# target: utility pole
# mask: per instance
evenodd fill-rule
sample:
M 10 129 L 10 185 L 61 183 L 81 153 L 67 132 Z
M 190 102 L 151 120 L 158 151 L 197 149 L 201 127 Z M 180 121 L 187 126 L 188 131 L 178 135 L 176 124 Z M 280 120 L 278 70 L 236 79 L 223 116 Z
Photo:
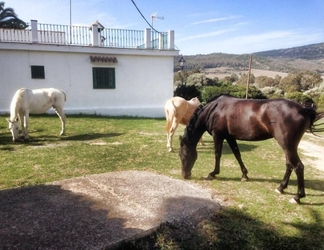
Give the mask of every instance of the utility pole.
M 249 68 L 248 77 L 247 81 L 246 92 L 246 99 L 248 99 L 248 93 L 250 81 L 251 73 L 252 58 L 252 54 L 250 55 Z

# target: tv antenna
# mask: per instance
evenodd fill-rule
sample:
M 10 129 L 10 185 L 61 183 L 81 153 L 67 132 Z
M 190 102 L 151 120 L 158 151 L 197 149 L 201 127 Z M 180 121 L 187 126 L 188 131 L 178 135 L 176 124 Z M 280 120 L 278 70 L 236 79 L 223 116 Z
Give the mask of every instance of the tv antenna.
M 158 17 L 157 12 L 151 14 L 152 26 L 153 28 L 153 21 L 158 20 L 156 19 L 164 20 L 164 17 L 163 16 L 159 16 Z

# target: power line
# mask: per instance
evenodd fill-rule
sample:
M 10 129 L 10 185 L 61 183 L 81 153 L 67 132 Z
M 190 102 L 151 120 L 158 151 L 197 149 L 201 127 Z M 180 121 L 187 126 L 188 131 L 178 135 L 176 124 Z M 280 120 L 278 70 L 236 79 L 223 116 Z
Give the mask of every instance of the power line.
M 139 13 L 149 26 L 149 27 L 153 28 L 151 29 L 157 32 L 158 33 L 162 33 L 158 31 L 154 28 L 153 27 L 147 20 L 141 12 L 133 0 L 131 0 L 134 5 Z

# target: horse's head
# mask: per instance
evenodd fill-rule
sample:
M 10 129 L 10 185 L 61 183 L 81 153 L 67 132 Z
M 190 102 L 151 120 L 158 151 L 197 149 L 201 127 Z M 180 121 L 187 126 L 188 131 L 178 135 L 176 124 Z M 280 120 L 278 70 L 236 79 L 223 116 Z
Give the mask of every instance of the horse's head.
M 191 171 L 195 162 L 197 158 L 197 153 L 196 146 L 192 145 L 189 144 L 188 141 L 187 137 L 184 137 L 184 139 L 181 135 L 179 139 L 180 141 L 180 146 L 179 155 L 181 160 L 182 168 L 182 174 L 183 178 L 187 179 L 191 177 Z
M 11 133 L 13 138 L 13 142 L 15 142 L 18 138 L 19 133 L 18 122 L 18 118 L 17 118 L 13 120 L 7 119 L 6 117 L 7 122 L 8 120 L 9 125 L 9 129 Z

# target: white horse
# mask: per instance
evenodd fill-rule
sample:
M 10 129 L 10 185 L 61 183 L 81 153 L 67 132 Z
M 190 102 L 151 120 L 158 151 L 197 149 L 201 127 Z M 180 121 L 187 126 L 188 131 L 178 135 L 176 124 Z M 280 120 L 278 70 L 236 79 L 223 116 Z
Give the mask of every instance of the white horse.
M 22 131 L 21 136 L 25 139 L 29 140 L 28 130 L 28 126 L 29 114 L 41 114 L 47 112 L 52 106 L 61 121 L 62 125 L 62 129 L 60 135 L 64 135 L 65 131 L 65 125 L 66 117 L 63 109 L 66 98 L 66 94 L 62 91 L 54 88 L 40 89 L 31 90 L 24 88 L 20 88 L 15 94 L 12 100 L 10 108 L 10 119 L 6 119 L 9 124 L 9 130 L 11 131 L 13 138 L 14 143 L 18 138 L 19 131 L 18 122 L 19 119 L 21 123 Z
M 181 97 L 176 96 L 168 100 L 165 105 L 165 112 L 167 123 L 166 122 L 167 142 L 167 147 L 169 152 L 173 151 L 172 150 L 172 138 L 179 124 L 187 125 L 192 115 L 197 107 L 201 104 L 198 98 L 196 97 L 195 97 L 188 101 Z M 200 140 L 201 144 L 203 143 L 202 139 Z

